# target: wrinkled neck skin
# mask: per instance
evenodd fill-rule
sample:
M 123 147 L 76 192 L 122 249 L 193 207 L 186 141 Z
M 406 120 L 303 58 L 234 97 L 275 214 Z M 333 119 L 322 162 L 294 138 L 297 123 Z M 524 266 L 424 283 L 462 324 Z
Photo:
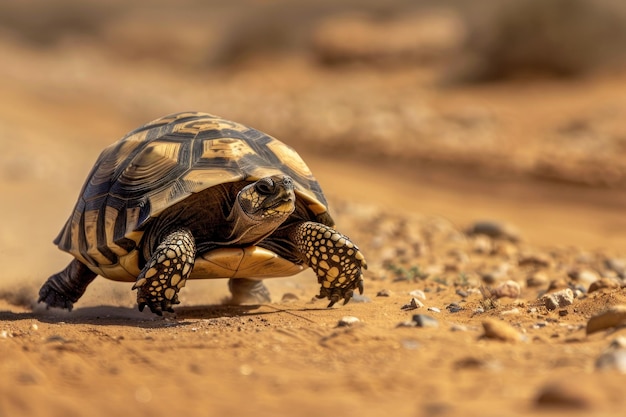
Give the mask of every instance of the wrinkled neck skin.
M 226 220 L 230 228 L 230 232 L 225 240 L 230 244 L 243 244 L 250 245 L 255 244 L 271 234 L 289 217 L 290 213 L 286 213 L 282 215 L 268 216 L 261 219 L 253 217 L 244 211 L 239 201 L 239 195 L 238 195 Z

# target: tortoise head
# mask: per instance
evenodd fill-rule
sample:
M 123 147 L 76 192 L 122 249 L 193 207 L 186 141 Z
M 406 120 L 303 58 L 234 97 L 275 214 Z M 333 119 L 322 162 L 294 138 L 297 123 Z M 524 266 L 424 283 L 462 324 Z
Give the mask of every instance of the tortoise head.
M 243 213 L 253 220 L 266 222 L 267 221 L 273 222 L 277 221 L 281 223 L 289 217 L 295 208 L 295 196 L 293 180 L 288 176 L 279 175 L 262 178 L 255 182 L 244 187 L 237 196 L 237 200 Z

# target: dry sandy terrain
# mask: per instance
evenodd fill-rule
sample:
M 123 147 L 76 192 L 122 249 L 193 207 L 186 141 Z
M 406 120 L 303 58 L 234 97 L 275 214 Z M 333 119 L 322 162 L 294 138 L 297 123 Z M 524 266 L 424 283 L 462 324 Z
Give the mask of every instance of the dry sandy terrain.
M 585 332 L 590 318 L 613 306 L 625 304 L 626 236 L 623 123 L 626 106 L 624 77 L 619 74 L 576 81 L 521 82 L 472 87 L 436 88 L 431 72 L 420 69 L 369 70 L 359 67 L 330 71 L 296 58 L 243 65 L 237 69 L 187 73 L 103 54 L 82 43 L 43 51 L 6 41 L 0 44 L 0 217 L 0 416 L 158 416 L 173 415 L 348 416 L 438 416 L 623 415 L 626 336 L 619 320 L 592 334 Z M 318 287 L 310 270 L 295 278 L 267 280 L 274 302 L 257 306 L 225 306 L 226 281 L 193 281 L 181 292 L 176 314 L 163 318 L 137 310 L 131 285 L 97 278 L 71 313 L 47 310 L 35 303 L 39 286 L 71 259 L 51 243 L 70 212 L 84 178 L 102 148 L 145 121 L 179 110 L 207 111 L 256 126 L 299 149 L 328 196 L 338 229 L 355 239 L 369 261 L 364 296 L 328 310 L 324 301 L 313 301 Z M 495 236 L 467 233 L 476 220 L 501 221 L 518 231 L 496 230 Z M 553 309 L 542 295 L 559 291 L 572 297 Z M 418 313 L 436 319 L 436 327 L 419 327 L 410 321 Z M 338 325 L 345 315 L 360 319 L 352 325 Z M 404 308 L 414 297 L 424 305 L 416 309 Z

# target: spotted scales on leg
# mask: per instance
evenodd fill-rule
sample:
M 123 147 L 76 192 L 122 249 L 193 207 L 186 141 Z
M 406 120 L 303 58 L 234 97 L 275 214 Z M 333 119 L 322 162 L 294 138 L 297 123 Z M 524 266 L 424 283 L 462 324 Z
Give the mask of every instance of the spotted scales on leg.
M 169 233 L 157 247 L 135 282 L 133 289 L 137 289 L 137 303 L 141 312 L 147 305 L 154 314 L 162 315 L 163 311 L 173 312 L 172 306 L 179 303 L 177 292 L 185 286 L 187 280 L 193 268 L 196 250 L 194 237 L 188 229 L 182 228 Z
M 314 270 L 318 277 L 318 281 L 321 285 L 319 298 L 328 298 L 330 301 L 329 308 L 343 298 L 345 305 L 351 298 L 356 287 L 361 294 L 363 290 L 362 269 L 368 268 L 365 259 L 359 249 L 349 238 L 330 227 L 320 223 L 310 222 L 303 222 L 296 226 L 291 233 L 293 240 L 310 267 Z

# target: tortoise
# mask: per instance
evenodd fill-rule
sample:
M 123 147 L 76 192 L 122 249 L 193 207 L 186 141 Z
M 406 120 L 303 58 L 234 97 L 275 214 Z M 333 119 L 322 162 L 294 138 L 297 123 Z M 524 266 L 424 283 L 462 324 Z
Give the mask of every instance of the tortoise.
M 270 302 L 269 292 L 261 280 L 265 278 L 294 275 L 308 267 L 313 269 L 321 286 L 318 298 L 329 298 L 329 308 L 342 299 L 347 303 L 357 288 L 363 293 L 362 269 L 367 269 L 366 261 L 357 246 L 346 236 L 335 230 L 326 199 L 320 186 L 303 160 L 291 147 L 260 131 L 207 113 L 185 112 L 166 116 L 145 124 L 103 150 L 87 178 L 72 214 L 54 242 L 59 248 L 75 257 L 64 270 L 51 276 L 40 289 L 39 300 L 48 306 L 70 310 L 97 275 L 113 280 L 134 282 L 139 311 L 148 306 L 153 313 L 173 312 L 173 305 L 179 304 L 178 293 L 189 279 L 227 278 L 233 304 Z

